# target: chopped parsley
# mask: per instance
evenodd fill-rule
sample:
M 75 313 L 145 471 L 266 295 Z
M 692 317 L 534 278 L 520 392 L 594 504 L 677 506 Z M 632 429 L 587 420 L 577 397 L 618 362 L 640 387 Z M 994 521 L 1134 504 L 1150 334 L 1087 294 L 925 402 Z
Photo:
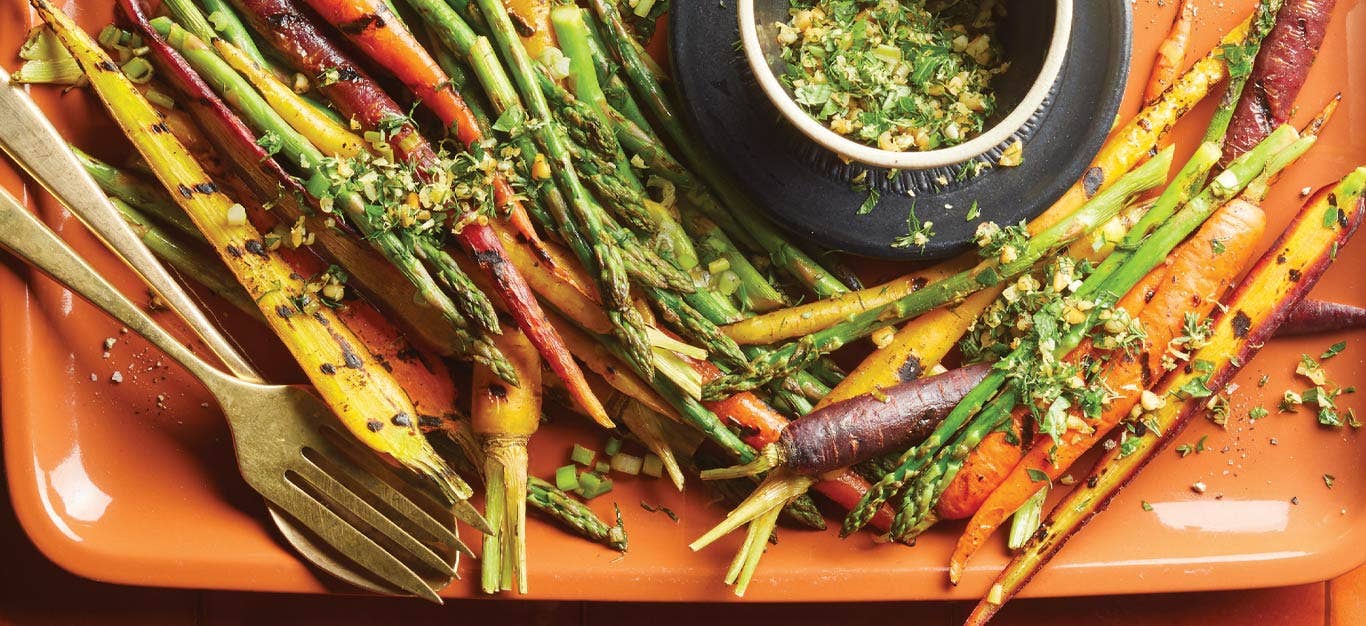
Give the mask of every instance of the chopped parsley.
M 908 212 L 907 221 L 907 234 L 897 237 L 890 245 L 894 248 L 908 248 L 914 246 L 923 250 L 934 236 L 933 222 L 929 221 L 922 222 L 917 216 L 913 203 Z
M 857 211 L 857 215 L 865 215 L 870 214 L 880 201 L 881 193 L 877 188 L 867 188 L 867 195 Z
M 1212 252 L 1217 255 L 1220 255 L 1226 252 L 1226 247 L 1223 241 L 1217 238 L 1211 238 L 1210 243 Z
M 284 140 L 280 135 L 273 131 L 268 131 L 256 140 L 256 144 L 264 149 L 267 155 L 273 156 L 279 152 L 283 147 Z
M 1345 341 L 1341 341 L 1332 345 L 1324 352 L 1320 356 L 1320 360 L 1326 360 L 1338 355 L 1345 349 L 1347 345 Z
M 782 57 L 788 68 L 779 78 L 801 108 L 832 131 L 864 144 L 892 151 L 922 151 L 959 144 L 980 132 L 997 107 L 990 81 L 1008 68 L 993 32 L 1005 6 L 997 0 L 954 4 L 930 11 L 928 0 L 790 0 L 789 19 L 776 25 Z

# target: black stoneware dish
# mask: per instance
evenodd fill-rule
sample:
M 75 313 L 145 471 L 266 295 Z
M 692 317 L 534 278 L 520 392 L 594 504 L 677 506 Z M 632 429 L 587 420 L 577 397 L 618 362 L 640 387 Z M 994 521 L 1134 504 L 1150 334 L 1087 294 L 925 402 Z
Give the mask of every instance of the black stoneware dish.
M 670 21 L 673 72 L 687 123 L 773 220 L 807 241 L 836 250 L 885 259 L 921 260 L 945 258 L 968 249 L 979 222 L 1014 224 L 1040 214 L 1082 175 L 1114 123 L 1127 80 L 1132 34 L 1132 9 L 1125 0 L 1088 0 L 1075 3 L 1069 53 L 1051 94 L 1015 136 L 1024 142 L 1023 163 L 1013 168 L 995 165 L 1010 139 L 976 159 L 986 164 L 978 175 L 970 175 L 971 163 L 919 171 L 890 172 L 842 160 L 789 125 L 760 90 L 740 50 L 735 3 L 692 0 L 673 4 Z M 999 33 L 1013 67 L 996 85 L 1001 111 L 1008 111 L 1032 83 L 1045 51 L 1037 44 L 1025 45 L 1053 23 L 1052 5 L 1031 0 L 1008 1 L 1008 16 Z M 919 220 L 933 222 L 934 235 L 924 248 L 892 245 L 907 232 L 912 209 Z M 881 198 L 868 214 L 858 214 L 869 195 L 868 185 L 878 190 Z M 965 219 L 975 202 L 979 215 L 973 220 Z

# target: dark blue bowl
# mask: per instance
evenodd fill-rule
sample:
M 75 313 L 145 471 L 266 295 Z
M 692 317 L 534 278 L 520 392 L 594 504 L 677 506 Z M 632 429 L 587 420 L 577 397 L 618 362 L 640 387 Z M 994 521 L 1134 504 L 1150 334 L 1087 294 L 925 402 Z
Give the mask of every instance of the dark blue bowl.
M 980 221 L 1011 224 L 1038 216 L 1081 177 L 1113 125 L 1127 82 L 1132 32 L 1131 8 L 1126 0 L 1089 0 L 1075 3 L 1069 54 L 1051 94 L 1017 135 L 1024 143 L 1024 163 L 1015 167 L 995 167 L 1005 143 L 980 157 L 987 169 L 972 177 L 962 165 L 921 171 L 892 172 L 844 161 L 791 126 L 760 90 L 739 47 L 736 10 L 732 2 L 674 2 L 670 20 L 673 73 L 683 104 L 684 117 L 703 142 L 774 221 L 802 238 L 826 248 L 885 259 L 922 260 L 949 257 L 967 249 Z M 908 217 L 913 209 L 918 220 L 933 222 L 934 235 L 924 248 L 892 246 L 907 230 Z M 1016 81 L 1029 80 L 1027 66 L 1033 56 L 1024 49 L 1016 56 L 1007 37 L 1006 50 L 1024 66 Z M 868 185 L 878 189 L 880 200 L 870 213 L 858 214 L 869 194 Z M 1008 10 L 1035 2 L 1012 2 Z M 975 204 L 977 217 L 966 219 Z

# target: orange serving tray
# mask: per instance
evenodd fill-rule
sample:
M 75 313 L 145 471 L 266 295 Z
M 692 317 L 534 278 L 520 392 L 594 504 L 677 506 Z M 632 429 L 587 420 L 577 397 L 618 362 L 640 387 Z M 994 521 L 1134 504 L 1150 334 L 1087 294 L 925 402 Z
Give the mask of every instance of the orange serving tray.
M 337 591 L 298 562 L 273 536 L 259 501 L 237 477 L 226 430 L 201 389 L 183 371 L 77 298 L 8 257 L 0 256 L 0 398 L 8 481 L 19 519 L 38 547 L 55 562 L 82 576 L 125 584 L 301 592 Z M 1324 580 L 1366 562 L 1366 453 L 1360 431 L 1320 428 L 1310 413 L 1275 414 L 1274 405 L 1291 380 L 1300 353 L 1318 354 L 1335 341 L 1348 340 L 1347 350 L 1327 364 L 1332 378 L 1345 385 L 1366 383 L 1366 334 L 1275 340 L 1240 376 L 1227 429 L 1200 420 L 1179 437 L 1189 443 L 1207 435 L 1206 451 L 1183 459 L 1168 450 L 1027 588 L 1027 595 L 1052 596 L 1256 587 Z M 694 487 L 687 495 L 672 492 L 665 481 L 621 479 L 613 493 L 591 503 L 604 518 L 620 503 L 632 545 L 624 556 L 565 534 L 538 521 L 529 530 L 531 596 L 540 599 L 718 601 L 734 598 L 720 580 L 741 536 L 731 536 L 699 554 L 685 547 L 724 513 Z M 749 590 L 749 601 L 815 601 L 967 598 L 979 596 L 1007 555 L 999 537 L 974 563 L 958 588 L 947 585 L 944 566 L 959 525 L 944 524 L 911 548 L 875 544 L 868 533 L 842 541 L 832 532 L 782 531 Z M 1300 189 L 1329 184 L 1366 159 L 1366 48 L 1347 37 L 1366 33 L 1366 1 L 1342 0 L 1323 50 L 1301 97 L 1300 123 L 1338 90 L 1348 90 L 1341 109 L 1317 147 L 1287 174 L 1267 203 L 1274 233 L 1298 206 Z M 88 92 L 38 89 L 39 102 L 76 144 L 112 159 L 128 148 Z M 145 298 L 145 289 L 53 201 L 4 168 L 0 184 L 26 198 L 48 222 L 134 298 Z M 1156 45 L 1172 17 L 1175 1 L 1140 0 L 1136 6 L 1134 71 L 1124 111 L 1132 115 Z M 603 436 L 585 425 L 562 419 L 543 430 L 533 443 L 533 472 L 545 476 L 564 461 L 572 441 L 600 448 Z M 1366 241 L 1348 246 L 1313 295 L 1366 306 Z M 216 301 L 210 303 L 278 380 L 299 380 L 262 329 Z M 1252 0 L 1197 1 L 1199 16 L 1193 50 L 1202 52 L 1251 9 Z M 0 10 L 0 47 L 9 66 L 31 20 L 22 0 L 7 0 Z M 1210 97 L 1174 135 L 1179 146 L 1189 153 L 1213 106 Z M 110 20 L 110 3 L 67 3 L 93 32 Z M 466 560 L 460 580 L 444 592 L 453 597 L 475 595 L 476 569 Z M 1273 415 L 1250 425 L 1246 410 L 1258 404 L 1272 408 Z M 678 511 L 678 522 L 638 506 L 642 500 Z M 159 318 L 185 338 L 186 331 L 163 312 Z M 106 359 L 102 345 L 107 336 L 118 339 Z M 1343 401 L 1366 415 L 1359 395 Z M 1202 496 L 1189 488 L 1197 480 L 1208 485 Z M 1323 475 L 1337 477 L 1330 489 Z

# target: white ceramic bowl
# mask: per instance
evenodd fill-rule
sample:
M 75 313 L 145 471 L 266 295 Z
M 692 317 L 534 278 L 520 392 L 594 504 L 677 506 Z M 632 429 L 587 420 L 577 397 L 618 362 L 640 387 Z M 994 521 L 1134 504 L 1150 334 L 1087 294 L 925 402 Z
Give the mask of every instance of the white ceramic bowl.
M 920 170 L 963 163 L 1002 144 L 1012 137 L 1043 104 L 1059 74 L 1066 55 L 1071 35 L 1073 0 L 1021 0 L 1008 7 L 1006 21 L 1023 18 L 1015 14 L 1023 9 L 1022 5 L 1051 1 L 1056 3 L 1051 33 L 1046 39 L 1048 48 L 1028 89 L 1007 114 L 994 116 L 994 122 L 976 137 L 960 144 L 935 150 L 898 152 L 878 149 L 841 136 L 807 114 L 777 79 L 784 65 L 776 39 L 776 22 L 785 20 L 790 0 L 738 0 L 738 18 L 742 44 L 748 63 L 760 86 L 770 100 L 792 124 L 817 143 L 847 159 L 873 166 L 901 170 Z M 1007 57 L 1015 57 L 1008 48 Z

